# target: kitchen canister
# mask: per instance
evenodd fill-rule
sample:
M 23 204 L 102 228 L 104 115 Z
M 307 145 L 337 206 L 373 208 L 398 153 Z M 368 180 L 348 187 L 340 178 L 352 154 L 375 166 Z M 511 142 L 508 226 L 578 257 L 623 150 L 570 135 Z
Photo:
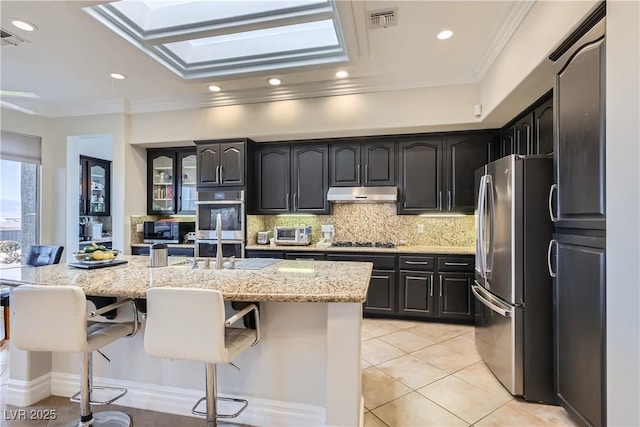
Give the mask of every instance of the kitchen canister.
M 159 243 L 155 243 L 150 247 L 149 262 L 149 267 L 166 267 L 168 264 L 168 248 L 167 244 Z

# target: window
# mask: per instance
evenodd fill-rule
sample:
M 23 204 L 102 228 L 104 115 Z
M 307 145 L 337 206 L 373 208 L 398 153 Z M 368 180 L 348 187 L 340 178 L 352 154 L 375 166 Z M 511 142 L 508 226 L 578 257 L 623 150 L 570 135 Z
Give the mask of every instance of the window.
M 0 149 L 0 264 L 25 264 L 29 246 L 39 243 L 39 229 L 40 221 L 39 202 L 40 180 L 40 138 L 2 131 Z
M 85 8 L 89 14 L 183 78 L 188 79 L 212 77 L 347 61 L 348 57 L 334 0 L 283 0 L 267 1 L 191 0 L 171 0 L 159 1 L 121 0 Z

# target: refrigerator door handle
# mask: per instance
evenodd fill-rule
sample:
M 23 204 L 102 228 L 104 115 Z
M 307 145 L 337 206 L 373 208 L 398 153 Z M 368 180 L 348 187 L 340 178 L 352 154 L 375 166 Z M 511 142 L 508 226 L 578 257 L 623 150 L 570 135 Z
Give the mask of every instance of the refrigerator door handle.
M 493 183 L 491 175 L 487 175 L 486 184 L 488 188 L 487 196 L 488 206 L 489 228 L 489 251 L 485 255 L 484 264 L 485 276 L 488 280 L 490 274 L 492 270 L 494 253 L 494 230 L 495 226 L 494 222 L 495 212 L 495 202 L 493 192 Z
M 557 276 L 557 272 L 554 272 L 552 268 L 552 259 L 551 261 L 553 246 L 558 243 L 555 239 L 551 239 L 549 243 L 547 257 L 548 269 L 549 273 L 552 278 L 556 278 Z
M 486 175 L 481 176 L 478 194 L 478 219 L 476 241 L 476 269 L 484 279 L 484 264 L 483 266 L 484 258 L 483 252 L 484 244 L 484 235 L 483 231 L 484 225 L 484 212 L 486 185 L 485 186 L 486 179 Z
M 558 184 L 552 184 L 549 191 L 548 206 L 550 218 L 553 223 L 558 222 L 558 217 L 554 216 L 553 203 L 552 204 L 553 199 L 553 195 L 555 191 L 557 191 L 558 186 L 556 185 Z
M 471 290 L 478 300 L 480 302 L 487 307 L 493 311 L 505 317 L 511 317 L 512 311 L 508 309 L 501 307 L 483 295 L 485 292 L 481 286 L 479 286 L 476 280 L 476 284 L 471 286 Z

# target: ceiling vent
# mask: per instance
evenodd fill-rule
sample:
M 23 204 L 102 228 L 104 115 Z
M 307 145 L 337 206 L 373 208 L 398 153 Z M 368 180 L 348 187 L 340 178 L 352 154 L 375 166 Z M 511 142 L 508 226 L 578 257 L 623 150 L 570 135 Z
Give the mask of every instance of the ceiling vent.
M 397 8 L 390 9 L 386 9 L 373 11 L 368 12 L 368 28 L 372 29 L 381 28 L 385 28 L 397 25 Z
M 0 46 L 8 46 L 6 45 L 16 46 L 28 41 L 0 27 L 0 33 L 1 41 Z

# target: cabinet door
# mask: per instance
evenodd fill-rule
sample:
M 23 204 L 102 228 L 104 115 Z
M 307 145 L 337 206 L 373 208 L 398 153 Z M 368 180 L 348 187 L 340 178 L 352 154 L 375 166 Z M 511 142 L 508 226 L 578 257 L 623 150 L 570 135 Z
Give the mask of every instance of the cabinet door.
M 257 212 L 262 214 L 288 213 L 290 208 L 289 202 L 290 194 L 290 152 L 288 146 L 265 146 L 256 149 L 256 198 Z
M 245 185 L 245 142 L 235 142 L 233 143 L 220 143 L 220 169 L 219 186 L 228 186 L 241 187 Z
M 377 313 L 392 314 L 396 312 L 396 278 L 395 271 L 381 270 L 373 270 L 370 281 L 366 300 L 363 309 L 364 313 Z
M 474 278 L 474 274 L 462 273 L 453 273 L 443 272 L 439 274 L 438 282 L 438 317 L 449 319 L 456 319 L 473 321 L 474 316 L 473 305 L 473 300 L 471 292 L 471 282 Z
M 435 317 L 434 306 L 434 273 L 428 272 L 406 271 L 400 271 L 399 313 L 419 317 Z
M 558 227 L 600 229 L 605 229 L 605 144 L 604 121 L 604 65 L 605 61 L 604 38 L 595 43 L 588 44 L 581 48 L 557 76 L 556 81 L 557 113 L 556 170 Z
M 475 208 L 475 171 L 489 162 L 491 157 L 493 135 L 489 134 L 472 134 L 468 135 L 458 135 L 447 137 L 446 142 L 446 174 L 447 180 L 446 207 L 447 211 L 465 212 L 472 213 Z
M 88 210 L 87 215 L 98 216 L 106 216 L 110 215 L 110 168 L 111 162 L 107 161 L 102 161 L 90 158 L 87 162 L 88 194 Z
M 175 184 L 174 173 L 176 169 L 175 164 L 175 151 L 161 150 L 149 150 L 147 158 L 148 168 L 147 210 L 149 215 L 158 214 L 171 214 L 175 213 L 174 182 Z
M 396 185 L 395 172 L 395 144 L 393 139 L 385 139 L 377 141 L 370 141 L 363 143 L 362 152 L 364 168 L 361 173 L 363 173 L 363 181 L 365 186 L 391 186 Z
M 292 154 L 292 173 L 291 178 L 292 200 L 291 199 L 292 212 L 309 213 L 329 213 L 330 206 L 326 196 L 328 191 L 328 158 L 329 156 L 328 147 L 325 143 L 321 145 L 311 145 L 293 146 L 291 150 Z
M 501 135 L 500 150 L 500 157 L 507 156 L 516 153 L 516 129 L 515 125 L 514 125 L 503 131 Z
M 420 139 L 403 141 L 398 144 L 399 167 L 399 193 L 398 214 L 415 214 L 438 211 L 442 210 L 442 137 L 425 137 Z
M 549 154 L 553 153 L 553 139 L 554 135 L 553 130 L 553 99 L 550 99 L 534 111 L 534 154 Z
M 605 328 L 605 259 L 604 238 L 596 239 L 585 237 L 554 235 L 558 242 L 556 249 L 556 277 L 553 282 L 554 298 L 554 319 L 555 331 L 554 336 L 556 384 L 555 390 L 562 406 L 569 412 L 581 420 L 580 424 L 598 426 L 606 425 L 605 409 L 606 405 L 605 357 L 606 351 Z M 591 243 L 581 240 L 599 240 L 599 246 L 584 246 Z
M 360 169 L 361 156 L 360 147 L 360 142 L 354 143 L 336 143 L 331 145 L 330 152 L 330 167 L 331 171 L 330 186 L 361 186 Z
M 533 120 L 533 113 L 529 113 L 515 123 L 516 133 L 516 154 L 527 155 L 535 154 L 534 151 L 533 128 L 534 127 Z
M 189 151 L 177 151 L 176 161 L 178 168 L 176 176 L 177 191 L 178 195 L 177 202 L 177 213 L 182 214 L 195 214 L 196 209 L 195 204 L 197 199 L 196 188 L 196 157 L 195 150 Z
M 209 144 L 205 145 L 197 145 L 197 179 L 196 183 L 198 187 L 203 186 L 216 186 L 220 184 L 220 175 L 219 171 L 221 162 L 220 155 L 220 144 Z

